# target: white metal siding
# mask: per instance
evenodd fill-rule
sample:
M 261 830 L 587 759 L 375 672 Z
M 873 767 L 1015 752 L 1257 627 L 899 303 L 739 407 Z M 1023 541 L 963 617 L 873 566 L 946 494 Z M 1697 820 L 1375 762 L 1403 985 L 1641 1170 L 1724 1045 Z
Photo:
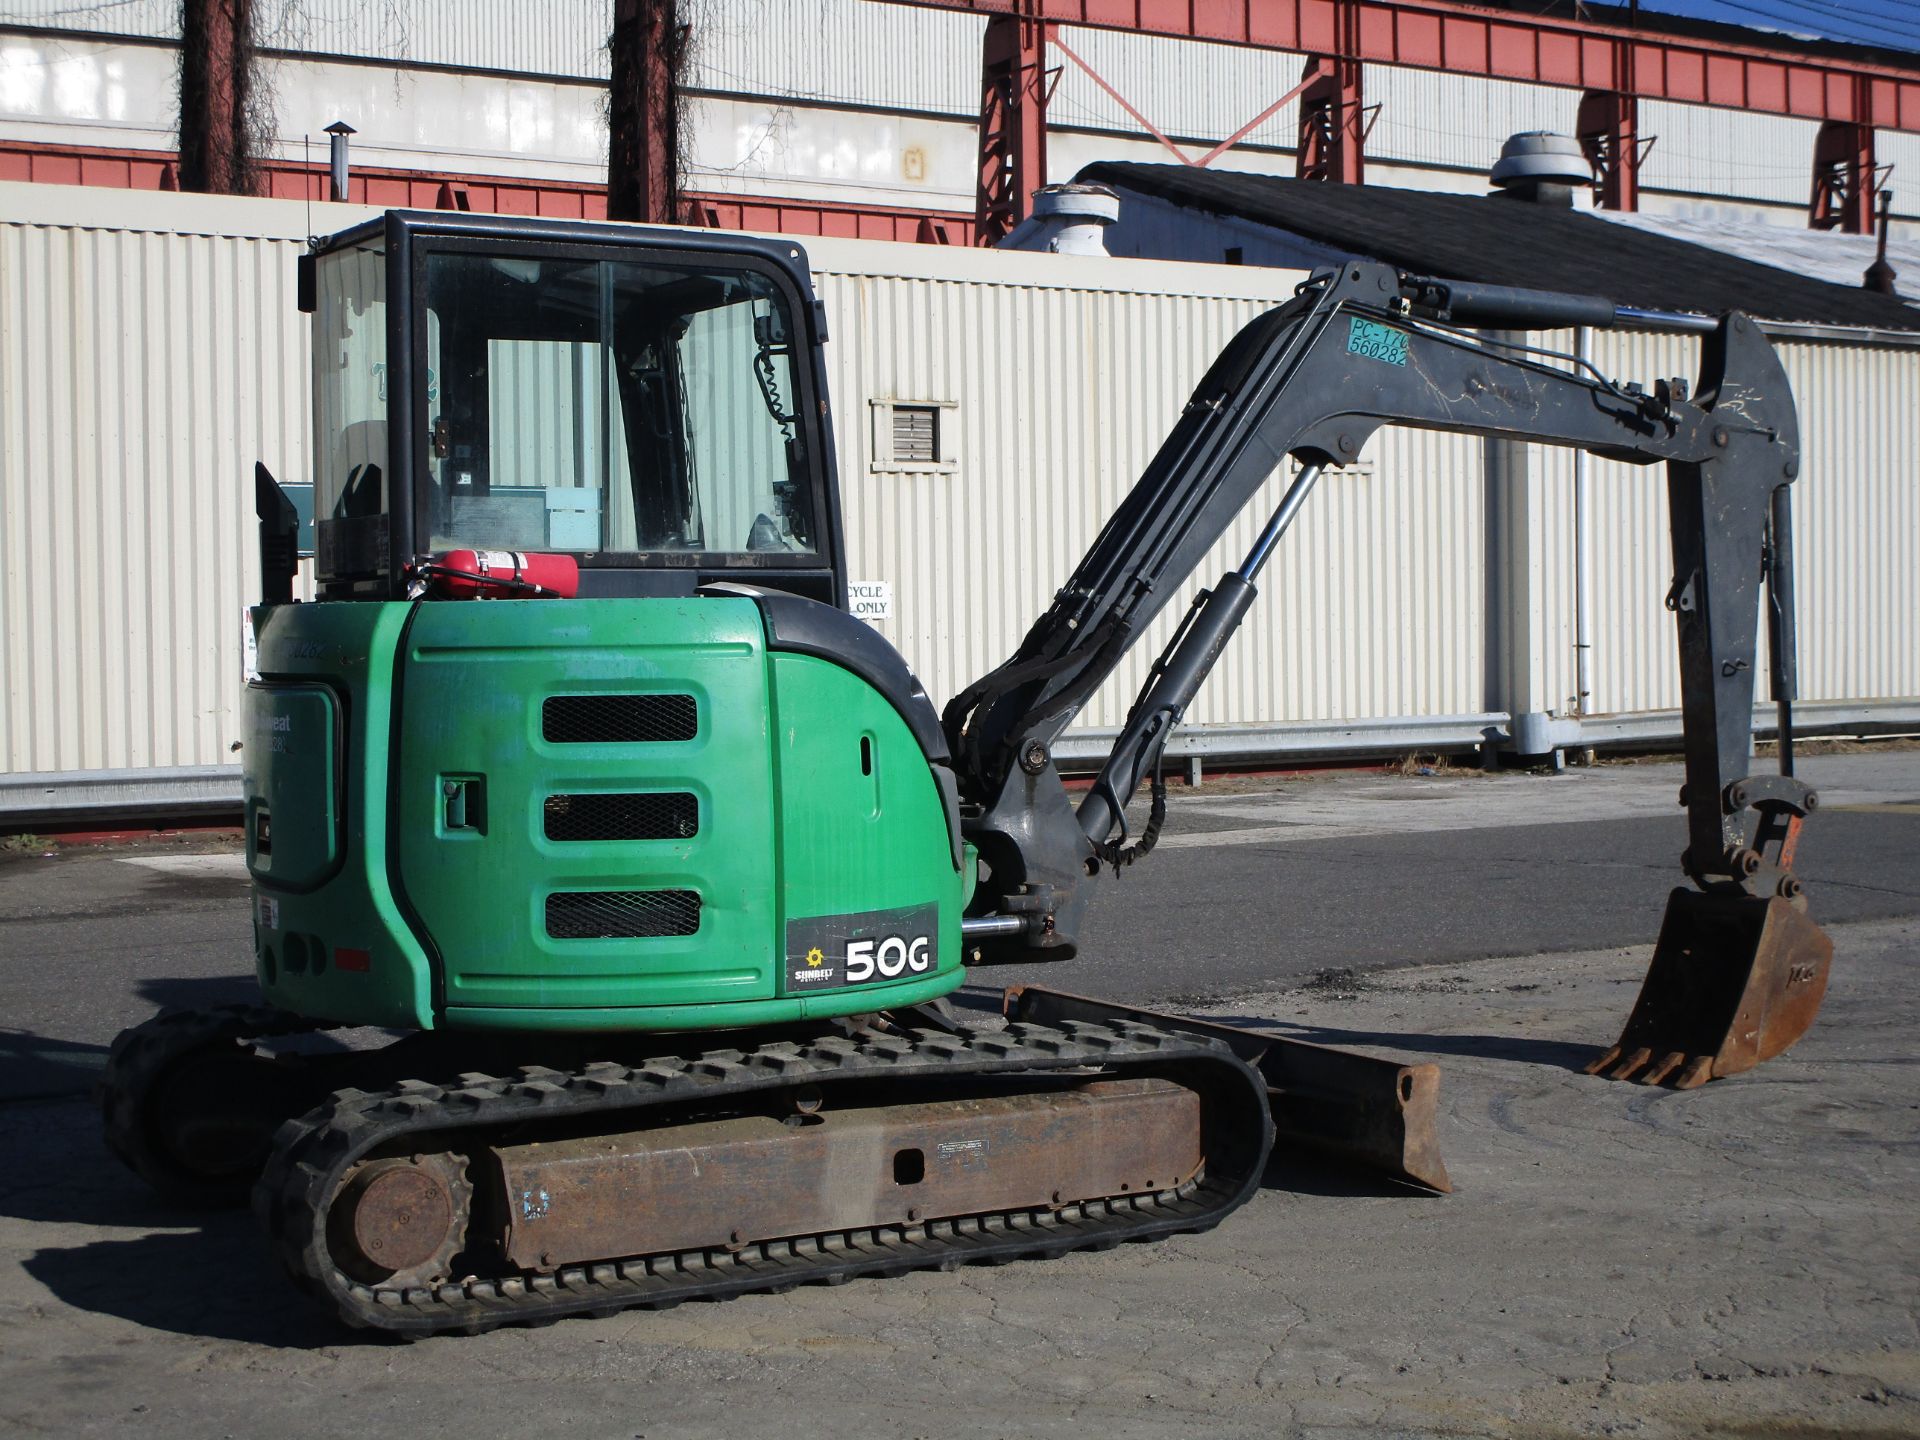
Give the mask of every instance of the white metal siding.
M 606 47 L 612 12 L 611 0 L 437 0 L 427 4 L 378 3 L 374 0 L 260 0 L 255 6 L 255 43 L 263 49 L 606 80 L 608 70 Z M 8 0 L 1 23 L 92 35 L 179 41 L 180 0 Z
M 1507 138 L 1517 132 L 1543 130 L 1573 133 L 1580 91 L 1496 80 L 1475 76 L 1367 64 L 1363 74 L 1364 103 L 1381 107 L 1366 144 L 1367 157 L 1454 166 L 1485 173 L 1491 168 Z
M 1811 344 L 1782 347 L 1801 410 L 1805 453 L 1803 481 L 1795 486 L 1795 542 L 1800 560 L 1801 685 L 1809 700 L 1920 695 L 1920 472 L 1920 356 L 1911 351 L 1850 352 Z
M 1920 695 L 1920 550 L 1920 351 L 1783 341 L 1777 343 L 1799 407 L 1803 461 L 1794 496 L 1801 698 L 1809 701 L 1886 699 Z M 1665 471 L 1594 459 L 1589 462 L 1595 608 L 1592 711 L 1614 714 L 1676 708 L 1680 701 L 1675 623 L 1662 604 L 1672 576 Z M 1537 708 L 1567 712 L 1573 691 L 1571 458 L 1569 452 L 1534 446 L 1531 471 L 1541 519 L 1536 538 L 1543 574 L 1540 611 L 1547 631 L 1538 649 Z M 1699 344 L 1677 336 L 1595 334 L 1593 361 L 1608 376 L 1650 383 L 1659 376 L 1695 376 Z
M 1639 131 L 1643 140 L 1653 139 L 1641 172 L 1642 186 L 1700 194 L 1804 206 L 1809 198 L 1815 138 L 1820 127 L 1815 121 L 1643 98 L 1639 104 Z
M 1301 54 L 1209 42 L 1171 39 L 1112 30 L 1062 26 L 1059 38 L 1156 127 L 1169 136 L 1216 142 L 1239 130 L 1301 81 L 1305 59 Z M 1091 128 L 1130 134 L 1143 133 L 1139 124 L 1082 69 L 1063 56 L 1052 56 L 1049 63 L 1062 69 L 1048 113 L 1050 125 Z M 1244 143 L 1292 149 L 1296 140 L 1298 101 L 1292 101 L 1248 135 Z
M 832 374 L 852 569 L 856 578 L 892 581 L 895 617 L 881 627 L 941 699 L 1009 655 L 1156 449 L 1209 362 L 1242 323 L 1289 292 L 1296 274 L 1218 270 L 1220 296 L 1152 293 L 1153 272 L 1193 274 L 1180 266 L 1134 266 L 1136 291 L 1100 282 L 1110 265 L 1032 255 L 1000 285 L 849 271 L 835 262 L 845 246 L 810 246 L 833 319 Z M 1252 613 L 1190 714 L 1197 724 L 1473 711 L 1481 707 L 1480 447 L 1461 438 L 1389 433 L 1363 465 L 1328 475 L 1271 562 Z M 871 399 L 957 399 L 958 468 L 949 474 L 870 471 L 867 428 L 844 418 Z M 1282 489 L 1274 482 L 1238 520 L 1081 718 L 1085 725 L 1116 725 L 1194 591 L 1241 561 Z
M 370 0 L 265 0 L 256 7 L 255 42 L 263 48 L 456 67 L 605 80 L 608 75 L 607 39 L 611 28 L 612 0 L 440 0 L 427 4 L 374 3 Z
M 981 38 L 986 24 L 984 17 L 857 0 L 707 0 L 695 14 L 690 85 L 706 90 L 975 117 L 980 109 Z
M 180 0 L 93 0 L 9 0 L 0 19 L 6 24 L 90 34 L 178 40 L 180 33 Z
M 293 306 L 295 240 L 21 222 L 28 194 L 62 187 L 5 186 L 0 237 L 0 663 L 8 694 L 0 712 L 0 765 L 17 772 L 220 763 L 235 737 L 243 607 L 258 591 L 251 466 L 264 457 L 285 477 L 306 477 L 308 402 L 305 322 Z
M 250 469 L 259 457 L 285 479 L 309 474 L 307 322 L 293 309 L 293 259 L 308 220 L 299 204 L 168 195 L 137 197 L 80 187 L 2 185 L 0 209 L 0 768 L 14 772 L 221 764 L 237 734 L 241 608 L 258 592 Z M 1239 323 L 1291 292 L 1289 272 L 815 240 L 807 244 L 831 318 L 830 373 L 853 575 L 894 584 L 894 618 L 881 624 L 939 700 L 1007 655 L 1168 429 L 1203 368 Z M 1353 470 L 1329 474 L 1263 575 L 1257 606 L 1193 712 L 1198 723 L 1472 713 L 1485 708 L 1484 460 L 1473 439 L 1382 431 Z M 1920 352 L 1794 343 L 1781 346 L 1798 391 L 1807 456 L 1798 498 L 1804 694 L 1814 700 L 1920 696 Z M 1593 462 L 1597 710 L 1633 711 L 1677 704 L 1671 620 L 1659 606 L 1670 573 L 1661 472 Z M 1534 705 L 1563 711 L 1572 689 L 1570 465 L 1562 452 L 1535 449 L 1527 523 L 1539 607 L 1530 636 Z M 870 471 L 870 401 L 952 402 L 956 465 L 950 472 Z M 1117 725 L 1146 665 L 1194 590 L 1240 560 L 1279 492 L 1272 484 L 1204 564 L 1081 723 Z M 1623 379 L 1694 373 L 1689 341 L 1596 336 L 1596 364 Z M 316 206 L 314 227 L 339 229 L 369 212 Z
M 985 19 L 856 0 L 706 0 L 686 9 L 693 28 L 692 85 L 697 88 L 974 115 L 979 107 L 980 38 Z M 607 81 L 613 0 L 435 0 L 428 4 L 375 3 L 371 0 L 260 0 L 255 9 L 255 41 L 262 49 L 588 80 Z M 178 41 L 179 0 L 116 0 L 88 5 L 71 0 L 9 0 L 0 23 L 93 35 Z

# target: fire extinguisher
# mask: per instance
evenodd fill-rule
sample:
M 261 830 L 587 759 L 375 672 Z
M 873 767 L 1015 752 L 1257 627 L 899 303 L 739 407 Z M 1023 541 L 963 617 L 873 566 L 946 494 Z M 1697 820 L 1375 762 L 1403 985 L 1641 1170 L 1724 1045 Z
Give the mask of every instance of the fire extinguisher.
M 466 549 L 450 551 L 414 567 L 414 573 L 435 597 L 448 599 L 571 598 L 578 594 L 579 571 L 575 558 L 565 554 Z

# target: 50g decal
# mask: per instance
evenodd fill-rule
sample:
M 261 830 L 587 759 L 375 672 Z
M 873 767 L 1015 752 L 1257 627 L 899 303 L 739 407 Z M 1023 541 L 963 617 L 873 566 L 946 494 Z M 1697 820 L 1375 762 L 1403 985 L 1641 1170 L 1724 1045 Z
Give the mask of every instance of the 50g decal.
M 855 984 L 878 978 L 895 979 L 910 971 L 917 974 L 927 973 L 932 969 L 931 936 L 919 935 L 910 940 L 898 935 L 890 935 L 878 941 L 863 939 L 849 941 L 846 948 L 846 983 Z
M 788 995 L 927 977 L 939 967 L 938 907 L 929 904 L 890 910 L 796 919 L 788 921 L 784 989 Z

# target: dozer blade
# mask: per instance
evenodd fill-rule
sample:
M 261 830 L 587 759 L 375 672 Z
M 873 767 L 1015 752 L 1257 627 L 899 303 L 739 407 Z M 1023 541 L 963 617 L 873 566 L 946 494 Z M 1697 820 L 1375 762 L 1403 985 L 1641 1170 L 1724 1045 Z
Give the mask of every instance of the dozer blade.
M 1746 1070 L 1785 1051 L 1810 1028 L 1826 991 L 1833 949 L 1830 937 L 1786 899 L 1699 892 L 1683 888 L 1672 891 L 1648 974 L 1619 1041 L 1585 1068 L 1589 1074 L 1685 1089 Z
M 1432 1063 L 1405 1064 L 1252 1030 L 1090 998 L 1035 985 L 1008 988 L 1002 1006 L 1011 1019 L 1037 1024 L 1137 1022 L 1170 1031 L 1221 1040 L 1265 1079 L 1277 1142 L 1290 1142 L 1348 1164 L 1406 1184 L 1445 1194 L 1453 1190 L 1434 1133 L 1440 1069 Z

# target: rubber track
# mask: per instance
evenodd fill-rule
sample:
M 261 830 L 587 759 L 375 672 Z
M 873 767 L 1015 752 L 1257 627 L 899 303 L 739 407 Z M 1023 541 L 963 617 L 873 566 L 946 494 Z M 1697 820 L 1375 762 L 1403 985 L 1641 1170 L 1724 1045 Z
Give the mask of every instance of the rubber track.
M 194 1054 L 260 1039 L 312 1032 L 336 1027 L 270 1006 L 231 1004 L 208 1008 L 165 1011 L 118 1034 L 112 1044 L 99 1090 L 105 1140 L 112 1153 L 170 1200 L 203 1204 L 245 1204 L 248 1186 L 243 1180 L 235 1185 L 200 1182 L 181 1175 L 166 1157 L 156 1152 L 149 1137 L 146 1104 L 163 1082 L 166 1071 Z
M 1248 1198 L 1258 1184 L 1273 1137 L 1262 1079 L 1220 1043 L 1123 1021 L 1115 1024 L 1011 1025 L 1002 1030 L 828 1038 L 648 1062 L 637 1069 L 609 1062 L 569 1073 L 532 1066 L 511 1079 L 474 1075 L 450 1089 L 411 1080 L 383 1093 L 339 1092 L 318 1110 L 283 1125 L 254 1194 L 254 1206 L 290 1276 L 349 1325 L 415 1336 L 450 1330 L 467 1332 L 709 1298 L 978 1262 L 1044 1256 L 1210 1228 Z M 566 1267 L 551 1275 L 470 1280 L 405 1290 L 369 1287 L 339 1273 L 326 1247 L 326 1211 L 355 1160 L 413 1134 L 432 1135 L 437 1150 L 464 1131 L 595 1114 L 621 1118 L 607 1129 L 632 1128 L 634 1112 L 671 1104 L 747 1098 L 795 1085 L 829 1085 L 1093 1067 L 1112 1073 L 1145 1069 L 1205 1082 L 1214 1108 L 1209 1133 L 1235 1137 L 1210 1157 L 1206 1177 L 1179 1190 L 1039 1209 L 763 1241 L 743 1246 Z

